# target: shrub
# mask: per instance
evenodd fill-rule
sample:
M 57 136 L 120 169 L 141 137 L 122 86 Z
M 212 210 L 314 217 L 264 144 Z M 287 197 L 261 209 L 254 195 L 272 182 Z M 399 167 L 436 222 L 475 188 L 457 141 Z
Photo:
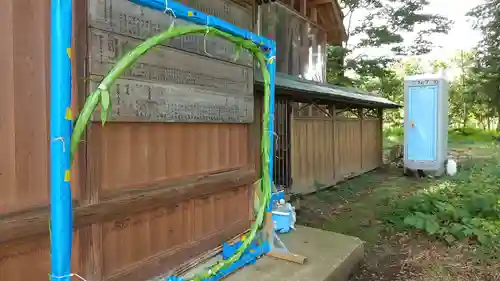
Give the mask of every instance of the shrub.
M 449 129 L 449 140 L 453 142 L 469 142 L 467 143 L 476 142 L 485 142 L 483 141 L 489 142 L 493 140 L 493 137 L 497 137 L 499 136 L 498 132 L 490 130 L 491 131 L 474 128 L 463 128 L 458 129 Z
M 493 141 L 493 138 L 500 137 L 500 135 L 498 132 L 491 130 L 484 130 L 476 128 L 458 128 L 454 129 L 449 129 L 448 134 L 449 142 L 460 143 L 488 142 Z M 384 130 L 384 137 L 387 139 L 392 139 L 402 141 L 404 136 L 404 128 L 400 127 L 385 127 Z
M 422 231 L 429 235 L 445 241 L 450 244 L 468 239 L 483 245 L 491 246 L 498 250 L 500 245 L 500 172 L 498 159 L 493 158 L 488 160 L 476 161 L 466 170 L 461 171 L 456 177 L 441 180 L 431 187 L 421 191 L 399 202 L 395 203 L 390 214 L 385 215 L 386 222 L 397 229 L 402 230 L 412 229 Z

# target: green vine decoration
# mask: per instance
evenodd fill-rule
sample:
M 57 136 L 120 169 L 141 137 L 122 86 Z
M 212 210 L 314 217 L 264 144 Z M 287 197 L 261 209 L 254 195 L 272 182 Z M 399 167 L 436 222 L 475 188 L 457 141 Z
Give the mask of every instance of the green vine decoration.
M 95 91 L 88 96 L 81 112 L 75 122 L 71 140 L 71 163 L 72 163 L 82 137 L 85 132 L 88 125 L 99 104 L 101 105 L 101 114 L 100 114 L 102 125 L 105 124 L 111 112 L 111 104 L 110 89 L 116 80 L 127 70 L 133 66 L 135 62 L 152 48 L 172 38 L 192 34 L 206 34 L 223 38 L 233 43 L 237 46 L 237 56 L 243 48 L 250 51 L 257 60 L 263 76 L 264 86 L 263 122 L 261 138 L 261 158 L 262 168 L 261 177 L 259 181 L 260 191 L 256 193 L 263 197 L 254 199 L 258 202 L 259 207 L 255 221 L 250 230 L 248 237 L 243 243 L 236 253 L 230 258 L 211 266 L 207 272 L 199 274 L 190 279 L 193 281 L 198 281 L 207 279 L 215 275 L 238 260 L 256 237 L 263 224 L 266 207 L 269 203 L 271 191 L 271 182 L 269 170 L 270 139 L 266 133 L 269 126 L 270 94 L 270 74 L 266 66 L 267 60 L 266 56 L 260 46 L 249 40 L 235 36 L 212 27 L 192 25 L 175 27 L 172 25 L 169 29 L 149 38 L 127 54 L 123 56 L 107 75 L 103 79 Z

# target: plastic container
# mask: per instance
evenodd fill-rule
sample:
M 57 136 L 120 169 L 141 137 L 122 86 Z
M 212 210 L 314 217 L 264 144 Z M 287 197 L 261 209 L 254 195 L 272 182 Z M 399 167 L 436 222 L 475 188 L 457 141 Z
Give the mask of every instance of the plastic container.
M 294 208 L 288 203 L 279 205 L 276 209 L 272 211 L 272 218 L 274 226 L 275 231 L 281 233 L 285 233 L 289 232 L 294 229 L 295 219 L 296 219 L 295 214 Z

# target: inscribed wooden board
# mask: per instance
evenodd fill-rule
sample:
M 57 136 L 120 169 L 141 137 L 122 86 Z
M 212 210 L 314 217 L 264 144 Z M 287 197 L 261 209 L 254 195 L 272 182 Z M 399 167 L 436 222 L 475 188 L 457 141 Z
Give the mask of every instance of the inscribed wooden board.
M 155 84 L 127 79 L 118 79 L 111 89 L 112 113 L 109 121 L 152 122 L 203 122 L 226 123 L 249 123 L 253 121 L 253 96 L 232 96 L 217 93 L 202 87 L 195 87 L 186 85 L 159 83 Z M 94 90 L 98 85 L 99 77 L 93 77 L 90 88 Z M 99 115 L 95 114 L 94 120 L 99 120 Z
M 159 46 L 152 49 L 137 61 L 133 68 L 123 73 L 117 84 L 112 90 L 112 104 L 113 110 L 109 120 L 114 121 L 145 122 L 207 122 L 230 123 L 253 123 L 253 71 L 251 67 L 212 58 L 173 48 L 163 46 Z M 130 36 L 90 27 L 89 32 L 89 71 L 92 76 L 92 90 L 97 86 L 95 82 L 108 73 L 121 57 L 141 43 L 142 41 Z M 98 1 L 91 0 L 95 4 L 108 4 L 113 1 L 118 3 L 127 2 L 118 0 Z M 93 120 L 98 120 L 100 114 L 96 114 Z M 125 91 L 129 95 L 122 95 Z M 158 14 L 163 17 L 163 13 Z
M 169 28 L 171 25 L 173 17 L 167 14 L 144 7 L 135 4 L 126 0 L 89 0 L 89 23 L 91 27 L 143 40 Z M 237 49 L 232 43 L 224 39 L 210 36 L 200 35 L 189 35 L 170 40 L 164 45 L 207 56 L 233 62 L 236 57 Z M 252 11 L 230 1 L 220 0 L 215 1 L 197 0 L 188 0 L 184 4 L 198 10 L 217 17 L 242 28 L 248 30 L 252 30 Z M 249 66 L 253 66 L 253 59 L 251 54 L 246 51 L 242 51 L 235 63 Z M 177 18 L 174 25 L 185 25 L 192 24 Z
M 131 69 L 123 74 L 122 77 L 153 82 L 165 82 L 201 86 L 225 93 L 236 95 L 253 96 L 253 73 L 251 68 L 196 55 L 176 49 L 161 46 L 151 49 L 148 53 L 141 57 Z M 89 68 L 91 74 L 104 75 L 116 64 L 121 57 L 141 43 L 141 41 L 124 36 L 90 28 L 89 33 L 90 48 L 89 57 Z

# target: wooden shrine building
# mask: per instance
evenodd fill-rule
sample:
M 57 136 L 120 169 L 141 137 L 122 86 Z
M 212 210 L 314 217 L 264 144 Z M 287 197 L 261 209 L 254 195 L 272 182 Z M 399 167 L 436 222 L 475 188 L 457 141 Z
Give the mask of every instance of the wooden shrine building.
M 235 61 L 236 48 L 225 40 L 203 36 L 186 36 L 167 42 L 151 51 L 119 79 L 112 90 L 113 111 L 110 122 L 103 126 L 97 120 L 89 127 L 72 168 L 72 189 L 74 208 L 73 272 L 91 281 L 140 281 L 171 271 L 182 270 L 193 259 L 215 251 L 220 244 L 246 231 L 250 227 L 252 187 L 259 175 L 262 87 L 251 56 L 245 52 Z M 276 117 L 276 182 L 286 187 L 309 190 L 314 184 L 329 185 L 345 175 L 360 173 L 377 167 L 381 162 L 382 108 L 397 106 L 383 98 L 325 84 L 326 44 L 340 44 L 345 36 L 340 9 L 336 1 L 298 0 L 259 6 L 252 0 L 187 0 L 182 3 L 251 31 L 275 38 L 278 46 L 277 112 Z M 1 0 L 0 5 L 0 35 L 3 41 L 0 47 L 0 83 L 3 87 L 0 97 L 0 280 L 19 281 L 45 279 L 50 271 L 49 210 L 49 153 L 50 45 L 50 0 Z M 120 57 L 143 40 L 169 27 L 173 19 L 166 14 L 138 6 L 126 0 L 74 0 L 72 64 L 73 72 L 73 113 L 78 113 L 87 95 Z M 176 25 L 187 23 L 177 20 Z

